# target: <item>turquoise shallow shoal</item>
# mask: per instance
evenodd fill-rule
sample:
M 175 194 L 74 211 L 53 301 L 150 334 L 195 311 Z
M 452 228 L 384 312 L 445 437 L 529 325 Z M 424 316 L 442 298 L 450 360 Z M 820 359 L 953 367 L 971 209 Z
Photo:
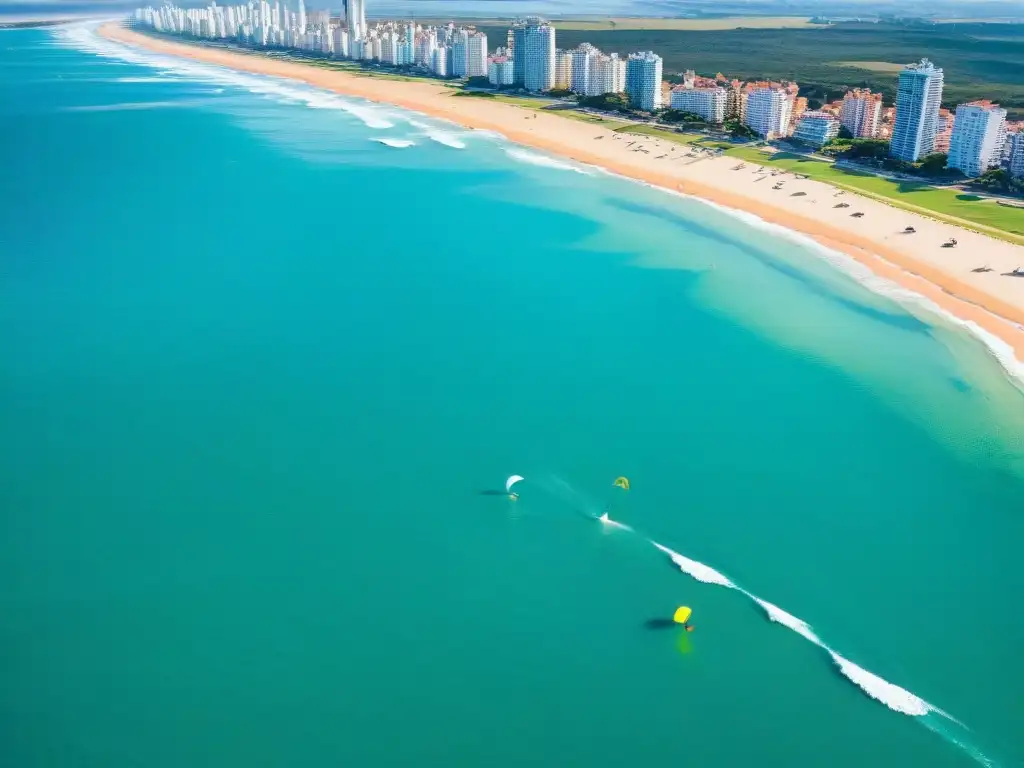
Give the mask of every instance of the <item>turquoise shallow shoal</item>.
M 1019 546 L 1024 529 L 1024 396 L 982 342 L 937 315 L 876 292 L 808 246 L 710 208 L 425 117 L 289 84 L 123 50 L 83 29 L 0 32 L 0 579 L 1 763 L 19 767 L 437 766 L 952 766 L 1024 764 Z M 647 628 L 682 604 L 693 607 L 694 633 Z M 526 476 L 517 503 L 493 494 L 513 472 Z M 864 677 L 794 630 L 797 618 Z M 719 576 L 787 613 L 773 616 L 742 592 L 711 583 Z M 608 510 L 632 531 L 602 525 L 593 518 Z M 686 574 L 652 540 L 689 559 Z M 628 494 L 610 487 L 618 474 L 631 478 Z M 917 718 L 899 709 L 940 708 Z

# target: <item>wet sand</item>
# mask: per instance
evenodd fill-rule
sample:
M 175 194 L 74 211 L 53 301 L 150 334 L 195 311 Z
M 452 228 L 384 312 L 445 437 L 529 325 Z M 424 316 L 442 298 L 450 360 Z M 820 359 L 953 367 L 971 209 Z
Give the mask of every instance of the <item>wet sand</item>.
M 1019 362 L 1024 360 L 1024 276 L 1012 277 L 1012 270 L 1024 267 L 1024 247 L 945 223 L 818 182 L 768 168 L 726 156 L 716 157 L 667 140 L 612 131 L 608 128 L 487 99 L 453 96 L 453 90 L 431 81 L 411 82 L 363 76 L 247 53 L 158 39 L 107 23 L 98 30 L 103 37 L 165 54 L 175 55 L 243 71 L 294 79 L 342 94 L 390 104 L 449 120 L 469 128 L 495 131 L 516 142 L 644 182 L 752 214 L 764 220 L 808 236 L 863 263 L 876 274 L 921 295 L 962 320 L 970 321 L 1011 345 Z M 959 241 L 956 248 L 941 247 L 950 237 Z M 915 227 L 915 234 L 903 233 L 907 226 Z M 841 201 L 850 207 L 835 208 Z M 984 266 L 991 271 L 974 272 Z

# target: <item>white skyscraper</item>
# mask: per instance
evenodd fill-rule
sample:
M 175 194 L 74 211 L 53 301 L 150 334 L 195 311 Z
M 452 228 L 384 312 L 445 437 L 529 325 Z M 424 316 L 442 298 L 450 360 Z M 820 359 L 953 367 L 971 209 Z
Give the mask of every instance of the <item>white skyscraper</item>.
M 747 97 L 744 124 L 763 137 L 770 139 L 787 135 L 793 103 L 788 92 L 784 88 L 765 84 L 750 88 Z
M 999 164 L 1005 139 L 1006 110 L 993 103 L 985 101 L 979 101 L 957 106 L 951 137 L 947 163 L 949 168 L 959 169 L 967 176 L 972 177 L 981 175 Z
M 662 75 L 663 65 L 661 57 L 650 51 L 630 54 L 626 64 L 626 75 L 625 90 L 633 107 L 645 111 L 652 112 L 662 107 Z
M 943 72 L 925 58 L 918 63 L 909 65 L 899 74 L 896 102 L 896 109 L 890 147 L 890 156 L 908 162 L 914 162 L 933 151 L 938 125 L 938 118 L 943 86 Z
M 572 51 L 571 83 L 570 88 L 575 94 L 590 95 L 590 86 L 591 60 L 600 53 L 594 46 L 588 43 L 584 43 Z
M 299 32 L 304 34 L 306 31 L 306 11 L 304 3 L 304 0 L 298 0 L 298 14 L 297 25 Z
M 474 30 L 469 32 L 466 39 L 466 76 L 471 77 L 483 77 L 488 75 L 487 48 L 487 38 L 484 33 Z
M 449 74 L 454 77 L 466 77 L 468 68 L 468 30 L 459 30 L 454 36 L 452 44 L 452 66 Z
M 553 88 L 555 77 L 555 28 L 547 23 L 531 23 L 526 26 L 523 38 L 523 86 L 528 91 L 547 91 Z M 514 52 L 517 57 L 520 53 Z
M 367 35 L 367 29 L 365 13 L 365 0 L 345 0 L 345 17 L 348 27 L 350 40 L 361 40 Z

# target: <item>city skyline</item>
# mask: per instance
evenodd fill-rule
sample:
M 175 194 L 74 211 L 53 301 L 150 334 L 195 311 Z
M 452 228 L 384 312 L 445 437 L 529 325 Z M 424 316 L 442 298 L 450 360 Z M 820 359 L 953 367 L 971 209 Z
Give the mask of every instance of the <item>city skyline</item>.
M 233 38 L 258 47 L 296 48 L 330 56 L 401 67 L 418 67 L 438 77 L 486 79 L 491 86 L 519 88 L 534 93 L 560 91 L 586 98 L 623 93 L 632 110 L 653 115 L 666 108 L 693 115 L 713 125 L 733 120 L 764 140 L 790 139 L 818 148 L 844 133 L 854 138 L 886 140 L 891 158 L 913 164 L 936 152 L 948 154 L 948 167 L 973 177 L 1004 163 L 1011 169 L 1021 165 L 1014 154 L 1022 144 L 1007 139 L 1006 111 L 995 105 L 985 109 L 975 108 L 979 100 L 958 106 L 955 112 L 941 107 L 945 73 L 926 58 L 906 66 L 896 75 L 897 89 L 894 106 L 886 108 L 880 93 L 850 87 L 840 100 L 811 111 L 796 82 L 730 80 L 720 73 L 714 78 L 697 76 L 692 69 L 683 73 L 683 82 L 672 87 L 665 83 L 663 59 L 654 51 L 607 54 L 586 41 L 569 51 L 557 48 L 557 27 L 542 17 L 532 16 L 514 20 L 504 39 L 505 45 L 491 49 L 487 35 L 472 25 L 427 25 L 395 20 L 366 23 L 366 0 L 344 0 L 340 18 L 321 11 L 308 14 L 303 0 L 261 2 L 250 4 L 183 8 L 172 5 L 136 9 L 134 19 L 158 30 L 207 38 Z

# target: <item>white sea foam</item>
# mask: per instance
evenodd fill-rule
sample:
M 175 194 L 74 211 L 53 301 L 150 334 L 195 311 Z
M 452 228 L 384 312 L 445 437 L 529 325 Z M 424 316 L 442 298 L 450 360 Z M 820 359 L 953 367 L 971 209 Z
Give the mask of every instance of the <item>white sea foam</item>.
M 115 82 L 124 83 L 180 83 L 187 82 L 186 80 L 169 76 L 133 76 L 131 77 L 120 77 L 115 79 Z
M 97 105 L 68 106 L 63 110 L 73 112 L 100 112 L 133 111 L 169 108 L 177 108 L 194 106 L 202 102 L 200 100 L 193 100 L 167 101 L 133 102 Z
M 806 622 L 771 603 L 763 600 L 750 593 L 743 592 L 763 608 L 772 622 L 784 625 L 813 643 L 825 648 L 823 643 Z
M 459 149 L 466 149 L 466 144 L 451 131 L 441 129 L 436 126 L 428 124 L 416 119 L 407 119 L 408 124 L 421 130 L 426 137 L 433 141 L 452 148 Z M 443 122 L 448 123 L 451 121 L 444 121 Z
M 505 153 L 510 157 L 525 163 L 537 166 L 545 167 L 576 172 L 585 175 L 591 175 L 590 171 L 582 167 L 547 156 L 523 149 L 515 148 L 506 148 Z
M 698 581 L 737 590 L 758 604 L 767 614 L 771 621 L 785 626 L 827 652 L 844 676 L 854 683 L 872 698 L 884 704 L 894 711 L 913 716 L 922 716 L 934 712 L 949 717 L 941 710 L 908 691 L 885 680 L 855 664 L 834 651 L 819 638 L 808 623 L 767 601 L 761 599 L 749 592 L 738 587 L 726 577 L 709 566 L 686 557 L 652 540 L 651 544 L 664 553 L 684 572 Z
M 395 124 L 384 118 L 384 109 L 368 104 L 357 103 L 328 92 L 287 79 L 246 73 L 222 67 L 142 50 L 100 37 L 96 32 L 97 23 L 82 23 L 56 29 L 52 32 L 58 43 L 104 57 L 111 58 L 160 70 L 161 75 L 233 86 L 285 103 L 301 103 L 311 108 L 343 111 L 357 118 L 370 128 L 381 129 L 391 128 Z
M 731 588 L 735 588 L 734 584 L 727 578 L 712 568 L 701 563 L 690 559 L 656 542 L 650 541 L 654 546 L 669 556 L 672 561 L 683 571 L 695 579 L 702 582 Z
M 600 517 L 596 518 L 605 525 L 612 528 L 616 528 L 628 531 L 633 531 L 633 528 L 627 525 L 611 519 L 606 511 Z
M 844 658 L 830 649 L 829 654 L 844 675 L 856 684 L 871 697 L 885 704 L 891 709 L 911 716 L 924 716 L 935 709 L 927 702 L 906 690 L 890 683 Z
M 382 144 L 395 148 L 406 148 L 416 145 L 413 141 L 404 139 L 382 138 L 374 138 L 373 140 Z
M 920 307 L 950 323 L 967 331 L 981 341 L 1009 375 L 1024 385 L 1024 361 L 1018 360 L 1011 346 L 972 321 L 962 320 L 939 306 L 924 296 L 877 275 L 862 263 L 843 253 L 826 247 L 811 237 L 787 228 L 768 222 L 753 214 L 680 192 L 655 188 L 706 205 L 742 221 L 748 225 L 794 242 L 813 251 L 817 255 L 873 292 L 892 299 L 898 303 Z
M 466 144 L 452 134 L 440 131 L 433 131 L 427 134 L 428 138 L 443 145 L 456 149 L 466 149 Z

